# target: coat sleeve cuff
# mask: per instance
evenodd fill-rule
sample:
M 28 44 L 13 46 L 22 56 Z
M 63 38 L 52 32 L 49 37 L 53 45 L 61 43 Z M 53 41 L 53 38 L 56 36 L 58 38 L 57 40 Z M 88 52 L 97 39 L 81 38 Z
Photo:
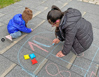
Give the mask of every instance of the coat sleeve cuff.
M 68 55 L 63 51 L 62 49 L 62 53 L 65 55 Z

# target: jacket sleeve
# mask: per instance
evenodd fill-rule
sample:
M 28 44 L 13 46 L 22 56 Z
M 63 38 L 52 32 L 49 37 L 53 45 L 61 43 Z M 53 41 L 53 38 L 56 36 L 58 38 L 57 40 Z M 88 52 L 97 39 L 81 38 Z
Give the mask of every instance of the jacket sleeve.
M 65 41 L 64 40 L 61 35 L 60 31 L 57 31 L 56 34 L 57 35 L 59 40 L 61 41 Z
M 29 27 L 28 29 L 25 25 L 20 25 L 17 27 L 18 29 L 19 30 L 26 33 L 30 33 L 32 31 Z
M 72 49 L 72 45 L 74 41 L 75 36 L 77 31 L 77 28 L 74 26 L 73 28 L 69 28 L 65 29 L 65 40 L 62 52 L 64 55 L 67 55 L 70 51 Z

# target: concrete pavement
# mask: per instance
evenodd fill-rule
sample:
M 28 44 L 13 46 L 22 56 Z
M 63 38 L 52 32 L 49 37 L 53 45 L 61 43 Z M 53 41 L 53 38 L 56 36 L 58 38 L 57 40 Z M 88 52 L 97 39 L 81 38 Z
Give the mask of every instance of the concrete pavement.
M 7 29 L 7 25 L 9 21 L 15 14 L 22 13 L 26 6 L 33 10 L 33 16 L 32 20 L 28 22 L 27 26 L 30 28 L 33 28 L 34 30 L 32 33 L 28 34 L 23 33 L 23 35 L 19 38 L 13 40 L 15 41 L 11 42 L 5 39 L 5 42 L 0 41 L 0 77 L 99 77 L 99 68 L 98 70 L 99 62 L 99 36 L 98 38 L 99 34 L 99 5 L 97 4 L 93 4 L 88 1 L 74 0 L 22 0 L 20 1 L 15 3 L 2 9 L 0 9 L 0 39 L 4 37 L 8 34 Z M 58 58 L 55 56 L 58 51 L 62 50 L 63 44 L 63 42 L 60 42 L 59 44 L 52 46 L 51 43 L 54 38 L 55 38 L 54 31 L 55 28 L 52 28 L 50 24 L 48 23 L 46 18 L 47 16 L 48 11 L 50 10 L 52 5 L 56 5 L 63 11 L 70 7 L 75 8 L 81 11 L 83 17 L 92 23 L 93 27 L 94 36 L 94 40 L 90 48 L 85 52 L 80 55 L 82 56 L 77 56 L 72 52 L 71 52 L 66 56 L 62 58 Z M 30 53 L 34 53 L 38 62 L 37 64 L 33 65 L 32 66 L 31 59 L 27 60 L 24 60 L 24 55 L 28 54 L 32 54 Z

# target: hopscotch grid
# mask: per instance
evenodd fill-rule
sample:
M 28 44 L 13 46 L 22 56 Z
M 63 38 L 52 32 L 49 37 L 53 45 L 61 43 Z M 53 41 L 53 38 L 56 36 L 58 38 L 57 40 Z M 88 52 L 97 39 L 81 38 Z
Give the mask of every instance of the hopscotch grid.
M 89 71 L 88 69 L 87 70 L 83 68 L 73 64 L 61 58 L 58 59 L 61 59 L 63 61 L 68 63 L 78 68 L 80 68 L 81 70 L 85 70 L 88 73 Z M 49 55 L 52 55 L 56 57 L 56 55 L 52 54 L 53 51 L 56 47 L 48 54 L 48 56 L 46 57 L 47 58 Z M 93 46 L 97 47 L 98 48 L 96 52 L 98 52 L 99 51 L 99 47 L 93 44 Z M 91 63 L 89 66 L 93 63 L 93 60 L 91 61 Z M 94 55 L 94 58 L 95 58 L 95 55 Z M 86 77 L 85 75 L 84 77 Z M 58 45 L 57 45 L 58 46 Z M 58 57 L 57 57 L 58 58 Z M 86 74 L 85 74 L 86 75 Z
M 34 77 L 34 73 L 32 73 L 28 70 L 25 69 L 21 64 L 19 59 L 19 55 L 20 51 L 25 44 L 27 42 L 34 36 L 38 34 L 44 33 L 48 33 L 46 32 L 41 32 L 39 33 L 38 33 L 30 37 L 21 47 L 18 53 L 18 57 L 17 55 L 18 59 L 18 61 L 23 70 L 33 77 Z M 52 54 L 52 53 L 54 50 L 54 49 L 61 43 L 57 44 L 54 48 L 46 57 L 39 65 L 35 70 L 34 72 L 38 69 L 40 65 L 44 60 L 48 58 L 49 55 L 52 55 L 56 57 L 57 56 Z M 90 72 L 89 71 L 87 68 L 87 70 L 83 68 L 73 64 L 61 58 L 58 59 L 64 60 L 63 61 L 73 65 L 74 66 L 82 69 L 83 70 L 88 71 L 86 73 Z M 93 61 L 96 55 L 94 55 L 93 59 L 90 64 L 89 69 L 90 69 L 92 63 L 95 63 Z M 98 47 L 98 48 L 96 52 L 97 52 L 99 51 L 99 47 L 95 45 L 92 46 Z M 47 32 L 50 33 L 54 33 L 52 32 Z M 37 77 L 36 74 L 35 76 Z M 96 54 L 98 53 L 94 53 Z M 86 74 L 85 73 L 85 75 L 86 75 Z
M 57 58 L 63 61 L 72 65 L 76 67 L 84 70 L 87 71 L 87 70 L 83 68 L 71 63 L 61 58 L 57 57 L 55 56 L 57 55 L 51 54 L 52 55 Z
M 43 33 L 48 33 L 46 32 L 50 33 L 54 33 L 52 32 L 47 32 L 49 31 L 45 32 L 41 32 L 36 34 L 32 36 L 26 41 L 24 43 L 20 48 L 17 55 L 18 60 L 20 67 L 21 65 L 22 70 L 23 70 L 31 76 L 34 77 L 38 77 L 36 75 L 28 70 L 25 69 L 22 65 L 19 59 L 19 55 L 21 51 L 21 50 L 24 46 L 30 39 L 36 35 Z M 53 50 L 54 52 L 54 50 L 58 45 L 55 47 L 54 48 L 48 55 L 49 56 L 50 55 Z M 41 63 L 42 65 L 42 63 L 45 59 L 39 64 L 39 67 Z M 35 68 L 38 69 L 40 67 Z
M 83 68 L 73 64 L 61 58 L 58 59 L 62 59 L 61 60 L 68 63 L 76 67 L 86 71 L 86 74 L 83 76 L 86 77 L 87 73 L 88 73 L 90 68 L 92 64 L 93 63 L 97 64 L 93 61 L 96 56 L 97 52 L 98 54 L 99 48 L 99 47 L 93 44 L 92 45 L 98 48 L 96 51 L 96 52 L 90 64 L 88 69 L 87 70 Z M 56 55 L 52 54 L 50 55 L 52 55 L 56 57 Z M 58 58 L 58 57 L 57 56 L 57 58 Z M 98 63 L 98 65 L 99 65 L 99 64 Z
M 97 50 L 98 51 L 96 51 L 94 56 L 90 64 L 88 69 L 87 70 L 86 74 L 83 76 L 86 77 L 87 74 L 94 60 L 94 59 L 96 56 L 99 50 L 99 46 Z

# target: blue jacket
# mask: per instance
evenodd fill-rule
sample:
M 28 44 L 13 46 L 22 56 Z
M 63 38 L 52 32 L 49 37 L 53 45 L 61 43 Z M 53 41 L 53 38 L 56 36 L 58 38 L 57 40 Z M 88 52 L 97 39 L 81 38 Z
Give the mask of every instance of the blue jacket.
M 7 27 L 9 34 L 14 33 L 18 31 L 21 31 L 26 33 L 30 33 L 32 30 L 31 29 L 26 27 L 25 25 L 27 24 L 25 22 L 22 18 L 22 14 L 16 14 L 9 22 L 7 26 Z

